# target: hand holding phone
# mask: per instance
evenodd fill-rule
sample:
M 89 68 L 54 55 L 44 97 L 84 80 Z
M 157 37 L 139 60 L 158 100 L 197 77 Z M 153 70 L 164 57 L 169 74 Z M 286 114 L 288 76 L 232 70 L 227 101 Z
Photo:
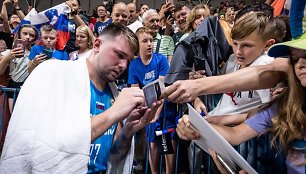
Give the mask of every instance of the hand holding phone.
M 168 10 L 169 11 L 164 12 L 165 18 L 168 19 L 169 15 L 171 19 L 172 17 L 172 12 Z
M 47 60 L 52 58 L 53 51 L 50 49 L 51 50 L 45 49 L 44 49 L 42 53 L 46 55 L 47 57 L 46 58 Z

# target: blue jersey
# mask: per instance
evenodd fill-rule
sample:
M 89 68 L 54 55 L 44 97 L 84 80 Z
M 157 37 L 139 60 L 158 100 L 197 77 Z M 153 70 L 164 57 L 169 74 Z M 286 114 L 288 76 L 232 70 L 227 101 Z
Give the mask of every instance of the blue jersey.
M 38 45 L 34 45 L 31 49 L 30 51 L 29 58 L 31 60 L 33 60 L 34 59 L 36 55 L 41 54 L 42 54 L 44 49 L 45 49 L 45 46 Z M 54 58 L 60 60 L 68 60 L 68 56 L 67 52 L 59 50 L 54 50 L 52 54 L 52 58 Z
M 165 76 L 169 68 L 169 66 L 167 58 L 161 54 L 156 53 L 152 53 L 152 58 L 149 64 L 145 66 L 142 62 L 140 57 L 137 58 L 130 63 L 129 67 L 129 71 L 128 84 L 138 84 L 141 88 L 147 84 L 159 78 L 159 76 Z
M 94 28 L 94 32 L 99 36 L 101 32 L 102 32 L 105 27 L 112 23 L 112 19 L 110 17 L 109 20 L 105 22 L 101 22 L 99 21 L 95 23 Z
M 103 136 L 100 137 L 93 142 L 92 143 L 90 149 L 90 160 L 88 168 L 88 173 L 93 173 L 97 172 L 106 171 L 107 169 L 107 163 L 109 156 L 110 150 L 115 132 L 117 123 L 115 124 L 106 131 Z M 96 89 L 92 82 L 90 82 L 91 92 L 91 98 L 90 113 L 93 117 L 103 112 L 109 108 L 111 107 L 112 94 L 109 86 L 107 85 L 103 91 L 98 91 L 100 90 Z

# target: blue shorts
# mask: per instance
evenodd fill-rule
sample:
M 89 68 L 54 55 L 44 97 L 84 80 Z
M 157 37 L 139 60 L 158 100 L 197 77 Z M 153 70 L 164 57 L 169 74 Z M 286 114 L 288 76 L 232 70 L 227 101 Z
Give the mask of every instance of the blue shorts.
M 164 106 L 158 119 L 155 123 L 150 123 L 150 124 L 146 126 L 146 141 L 149 142 L 154 142 L 156 137 L 155 132 L 156 131 L 162 130 L 170 128 L 176 128 L 176 119 L 178 116 L 177 108 L 177 104 L 175 103 L 170 102 L 166 100 L 164 102 Z M 174 138 L 174 132 L 172 132 L 171 135 L 172 141 Z M 166 116 L 166 117 L 164 116 L 165 114 Z M 165 122 L 165 127 L 164 125 Z M 165 110 L 166 108 L 166 112 Z

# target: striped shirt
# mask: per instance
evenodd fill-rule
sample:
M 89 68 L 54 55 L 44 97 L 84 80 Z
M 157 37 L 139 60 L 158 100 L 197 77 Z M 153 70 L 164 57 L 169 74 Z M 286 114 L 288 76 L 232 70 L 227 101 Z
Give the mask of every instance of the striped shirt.
M 174 49 L 174 42 L 172 38 L 172 37 L 166 35 L 162 35 L 162 37 L 158 32 L 156 36 L 154 39 L 154 52 L 156 52 L 157 48 L 157 41 L 160 40 L 160 45 L 158 53 L 162 54 L 163 55 L 168 58 L 168 57 L 173 55 Z

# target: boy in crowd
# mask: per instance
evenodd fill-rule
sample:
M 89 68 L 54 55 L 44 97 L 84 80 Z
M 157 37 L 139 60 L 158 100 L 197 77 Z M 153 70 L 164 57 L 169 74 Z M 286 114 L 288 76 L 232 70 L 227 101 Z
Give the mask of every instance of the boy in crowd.
M 35 45 L 31 48 L 29 58 L 31 61 L 28 65 L 29 72 L 32 72 L 36 66 L 37 66 L 44 61 L 53 58 L 60 60 L 68 60 L 68 55 L 65 51 L 57 50 L 55 48 L 57 41 L 57 32 L 53 27 L 52 25 L 45 25 L 40 28 L 41 37 L 41 41 L 42 45 Z
M 128 82 L 132 87 L 135 86 L 142 87 L 151 82 L 158 79 L 163 79 L 169 67 L 169 65 L 166 57 L 161 54 L 157 53 L 153 53 L 153 31 L 148 28 L 142 27 L 137 30 L 136 34 L 138 38 L 139 42 L 139 53 L 140 57 L 137 58 L 130 63 L 129 70 L 129 77 Z M 157 145 L 156 141 L 155 130 L 161 130 L 163 126 L 162 124 L 164 116 L 162 109 L 162 105 L 157 112 L 154 119 L 155 123 L 151 123 L 146 129 L 146 132 L 148 143 L 150 143 L 150 164 L 152 173 L 158 173 L 159 158 L 157 150 Z M 170 154 L 166 156 L 167 172 L 165 173 L 174 173 L 174 163 L 175 155 Z M 176 117 L 176 114 L 169 108 L 167 111 L 167 118 L 166 127 L 175 127 L 175 119 L 172 118 L 172 116 Z M 174 140 L 172 140 L 173 148 L 175 144 Z M 158 118 L 161 113 L 160 119 Z

